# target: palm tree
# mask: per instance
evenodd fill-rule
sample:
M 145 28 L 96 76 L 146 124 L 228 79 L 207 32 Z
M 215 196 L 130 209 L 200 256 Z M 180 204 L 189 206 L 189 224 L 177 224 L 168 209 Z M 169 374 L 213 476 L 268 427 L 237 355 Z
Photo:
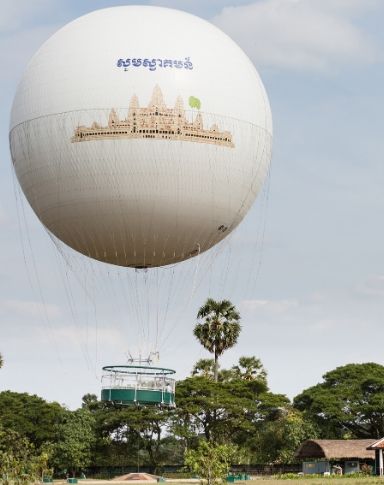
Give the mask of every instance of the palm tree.
M 207 378 L 212 379 L 214 375 L 214 360 L 212 359 L 199 359 L 194 366 L 192 372 L 192 376 L 199 376 Z
M 237 342 L 241 329 L 240 322 L 240 316 L 234 305 L 229 300 L 216 301 L 209 298 L 199 310 L 197 316 L 199 320 L 194 329 L 194 335 L 205 348 L 214 355 L 214 381 L 218 382 L 218 359 L 224 351 L 234 346 Z
M 85 408 L 91 411 L 96 410 L 100 403 L 98 400 L 98 397 L 94 394 L 90 393 L 86 393 L 82 398 L 82 408 Z
M 241 379 L 247 381 L 251 381 L 258 380 L 267 383 L 267 374 L 259 358 L 253 357 L 246 357 L 244 356 L 239 358 L 239 363 L 237 366 L 233 366 L 232 369 L 236 376 Z

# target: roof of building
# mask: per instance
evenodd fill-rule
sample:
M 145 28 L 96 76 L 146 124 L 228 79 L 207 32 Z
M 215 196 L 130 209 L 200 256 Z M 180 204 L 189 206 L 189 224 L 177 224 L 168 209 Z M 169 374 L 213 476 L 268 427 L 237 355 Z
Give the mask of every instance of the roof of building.
M 294 455 L 297 459 L 314 458 L 337 459 L 344 459 L 348 458 L 355 459 L 374 459 L 374 451 L 371 449 L 366 449 L 375 442 L 374 439 L 358 439 L 354 440 L 308 440 L 304 441 Z
M 369 450 L 384 449 L 384 438 L 382 438 L 370 444 L 367 448 Z

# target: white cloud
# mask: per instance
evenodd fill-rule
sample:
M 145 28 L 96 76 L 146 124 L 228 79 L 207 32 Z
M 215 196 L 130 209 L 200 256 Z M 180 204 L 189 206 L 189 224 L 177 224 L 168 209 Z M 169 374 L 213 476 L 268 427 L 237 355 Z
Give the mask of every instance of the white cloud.
M 384 275 L 372 275 L 364 281 L 349 288 L 322 290 L 314 292 L 297 299 L 289 298 L 285 299 L 265 300 L 258 299 L 252 300 L 244 300 L 241 304 L 242 314 L 255 316 L 262 325 L 278 327 L 292 325 L 305 328 L 309 332 L 326 327 L 332 328 L 337 335 L 343 332 L 347 329 L 359 328 L 363 324 L 375 328 L 381 324 L 381 313 L 384 309 Z
M 100 345 L 111 347 L 117 347 L 120 349 L 123 337 L 118 328 L 109 327 L 102 327 L 98 326 L 97 329 L 95 324 L 91 327 L 87 329 L 84 325 L 81 327 L 76 325 L 72 322 L 55 327 L 52 332 L 53 336 L 61 341 L 69 343 L 75 343 L 80 341 L 85 342 L 88 340 L 93 346 Z
M 271 390 L 275 392 L 284 392 L 293 397 L 304 389 L 319 382 L 324 373 L 338 366 L 356 362 L 382 362 L 382 317 L 384 310 L 384 275 L 373 275 L 366 280 L 347 288 L 329 289 L 305 295 L 300 298 L 253 300 L 243 301 L 240 307 L 243 325 L 243 329 L 238 347 L 233 350 L 231 355 L 225 356 L 235 361 L 234 353 L 241 355 L 258 355 L 269 372 Z
M 0 28 L 1 33 L 13 31 L 21 27 L 25 23 L 29 21 L 33 18 L 37 18 L 48 13 L 53 11 L 56 6 L 57 9 L 57 0 L 5 0 L 1 5 Z
M 284 314 L 288 311 L 298 308 L 299 304 L 298 300 L 292 299 L 285 299 L 283 300 L 246 300 L 242 302 L 242 308 L 246 311 L 250 311 L 255 312 L 262 311 L 263 313 L 267 313 L 275 315 Z
M 231 5 L 233 0 L 209 0 L 209 2 L 206 0 L 151 0 L 149 5 L 159 6 L 181 10 L 203 17 L 208 18 L 210 14 L 212 14 L 227 5 Z M 235 0 L 239 3 L 248 3 L 247 0 Z
M 7 82 L 11 86 L 16 87 L 22 73 L 31 57 L 42 44 L 46 40 L 60 27 L 64 9 L 62 5 L 59 4 L 59 0 L 6 0 L 1 5 L 0 28 L 0 61 L 2 68 L 0 79 L 3 92 L 6 86 L 8 92 Z
M 296 2 L 302 2 L 316 4 L 318 8 L 328 11 L 341 12 L 347 15 L 352 16 L 359 14 L 363 12 L 376 9 L 380 4 L 382 0 L 290 0 Z
M 361 296 L 363 297 L 367 297 L 376 299 L 378 297 L 384 297 L 384 275 L 376 275 L 371 277 L 366 281 L 362 284 L 358 285 L 355 289 L 357 297 Z
M 42 318 L 45 316 L 48 318 L 54 318 L 59 317 L 61 313 L 59 307 L 53 304 L 44 304 L 40 302 L 33 301 L 13 300 L 7 300 L 0 302 L 0 312 L 6 314 L 20 317 L 37 318 Z
M 17 83 L 29 60 L 41 45 L 57 30 L 58 26 L 53 24 L 45 26 L 32 28 L 10 33 L 0 41 L 0 60 L 2 67 L 1 83 L 12 81 L 16 89 Z
M 341 64 L 351 64 L 370 63 L 375 60 L 375 49 L 369 38 L 353 21 L 354 15 L 375 7 L 377 2 L 369 0 L 261 0 L 248 5 L 236 7 L 226 7 L 213 20 L 215 24 L 231 36 L 257 64 L 293 69 L 327 70 Z

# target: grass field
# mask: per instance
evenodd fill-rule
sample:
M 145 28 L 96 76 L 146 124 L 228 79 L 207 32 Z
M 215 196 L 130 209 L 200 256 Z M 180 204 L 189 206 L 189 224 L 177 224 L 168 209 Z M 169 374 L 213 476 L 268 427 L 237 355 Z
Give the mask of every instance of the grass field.
M 312 485 L 321 485 L 325 484 L 330 485 L 384 485 L 384 479 L 377 477 L 368 477 L 346 478 L 337 478 L 337 479 L 325 477 L 317 478 L 312 478 L 308 477 L 295 479 L 280 479 L 272 477 L 263 478 L 242 482 L 242 485 Z
M 339 478 L 323 477 L 312 477 L 314 478 L 308 477 L 288 479 L 281 479 L 274 477 L 261 477 L 246 481 L 236 481 L 234 485 L 384 485 L 384 478 L 374 477 Z M 85 480 L 81 480 L 79 483 L 90 485 L 127 485 L 133 482 L 121 481 L 98 480 L 89 479 Z M 170 479 L 163 484 L 176 485 L 191 485 L 191 481 L 174 480 Z M 54 485 L 66 485 L 66 481 L 58 481 L 54 480 Z M 138 481 L 136 485 L 143 485 L 144 481 Z M 145 482 L 149 485 L 157 482 Z

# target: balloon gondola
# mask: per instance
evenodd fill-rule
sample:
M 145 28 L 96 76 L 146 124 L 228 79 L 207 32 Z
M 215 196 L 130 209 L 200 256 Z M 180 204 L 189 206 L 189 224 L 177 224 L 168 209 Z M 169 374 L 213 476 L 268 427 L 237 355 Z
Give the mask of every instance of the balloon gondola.
M 176 373 L 172 369 L 139 365 L 112 365 L 103 367 L 101 400 L 119 405 L 153 406 L 175 408 L 175 380 L 172 376 Z

